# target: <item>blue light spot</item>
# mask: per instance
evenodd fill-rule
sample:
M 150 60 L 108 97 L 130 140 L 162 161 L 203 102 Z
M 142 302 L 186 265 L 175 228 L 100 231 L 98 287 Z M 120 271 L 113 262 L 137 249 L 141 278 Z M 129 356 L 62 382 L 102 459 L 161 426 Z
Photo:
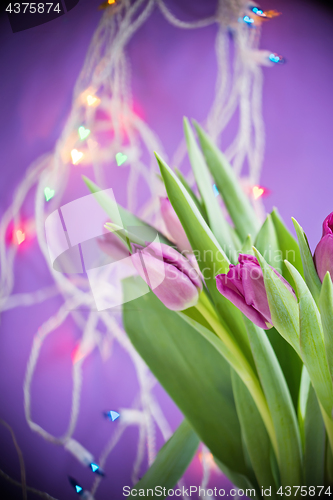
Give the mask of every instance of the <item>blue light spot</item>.
M 282 64 L 285 63 L 285 59 L 277 54 L 271 53 L 269 56 L 269 60 L 274 63 L 278 64 Z
M 216 186 L 216 184 L 213 185 L 213 191 L 216 198 L 219 194 L 219 192 Z
M 93 472 L 97 472 L 95 471 L 99 469 L 99 466 L 97 464 L 91 463 L 90 466 Z
M 105 412 L 103 413 L 105 417 L 109 419 L 111 421 L 115 421 L 118 417 L 119 419 L 120 414 L 118 412 L 114 411 L 110 410 L 112 411 Z
M 250 24 L 254 23 L 254 19 L 250 18 L 249 16 L 245 15 L 243 18 L 243 20 L 246 24 Z
M 257 7 L 253 7 L 252 10 L 252 12 L 257 13 L 259 9 Z
M 77 485 L 75 487 L 77 493 L 80 493 L 83 489 L 81 486 Z

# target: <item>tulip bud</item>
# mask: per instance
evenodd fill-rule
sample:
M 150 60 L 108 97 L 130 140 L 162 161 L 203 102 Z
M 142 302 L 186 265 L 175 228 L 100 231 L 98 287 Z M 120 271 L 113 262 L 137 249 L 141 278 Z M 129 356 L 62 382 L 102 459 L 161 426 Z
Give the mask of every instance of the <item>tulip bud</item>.
M 273 326 L 264 282 L 263 272 L 255 256 L 239 254 L 239 262 L 236 266 L 231 264 L 228 273 L 216 276 L 217 286 L 219 292 L 229 300 L 255 324 L 264 329 L 269 329 Z M 276 274 L 290 291 L 295 295 L 293 289 L 285 279 L 277 272 L 272 268 Z
M 170 235 L 176 244 L 178 248 L 181 252 L 187 251 L 188 253 L 192 252 L 191 246 L 184 230 L 175 211 L 172 206 L 168 198 L 164 198 L 160 197 L 161 212 L 162 216 L 167 229 Z
M 332 279 L 333 279 L 333 212 L 327 216 L 323 223 L 323 230 L 322 237 L 317 246 L 315 250 L 314 261 L 318 275 L 322 282 L 327 271 L 329 271 Z
M 202 283 L 196 271 L 185 257 L 168 245 L 153 242 L 145 248 L 139 245 L 132 245 L 135 251 L 132 255 L 132 261 L 139 274 L 146 282 L 156 295 L 166 307 L 172 310 L 183 310 L 196 305 L 202 287 Z
M 127 249 L 125 245 L 114 232 L 112 232 L 105 234 L 97 240 L 98 245 L 103 252 L 110 256 L 116 261 L 128 257 L 130 254 L 129 250 Z

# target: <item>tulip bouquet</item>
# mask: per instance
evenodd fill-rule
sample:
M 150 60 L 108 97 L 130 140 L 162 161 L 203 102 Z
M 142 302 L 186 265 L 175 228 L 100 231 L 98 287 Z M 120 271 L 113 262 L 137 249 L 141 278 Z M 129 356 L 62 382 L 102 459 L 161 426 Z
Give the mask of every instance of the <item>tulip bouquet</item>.
M 294 220 L 298 243 L 274 209 L 261 224 L 248 197 L 243 191 L 228 161 L 198 124 L 194 123 L 200 146 L 187 119 L 184 124 L 189 157 L 196 181 L 198 195 L 191 189 L 180 173 L 174 173 L 160 157 L 156 155 L 167 196 L 161 200 L 161 211 L 168 234 L 163 234 L 120 207 L 125 230 L 112 224 L 112 210 L 106 200 L 103 205 L 111 219 L 107 227 L 121 239 L 140 276 L 124 279 L 123 323 L 131 342 L 184 415 L 184 421 L 160 451 L 154 463 L 131 493 L 158 485 L 172 488 L 189 465 L 201 440 L 210 450 L 218 467 L 240 488 L 255 490 L 257 497 L 268 495 L 274 498 L 308 496 L 330 497 L 333 480 L 333 283 L 333 213 L 324 222 L 323 236 L 313 258 L 302 227 Z M 130 302 L 126 298 L 144 281 L 152 291 Z M 212 177 L 221 195 L 223 206 L 214 195 Z M 92 192 L 99 190 L 91 181 L 84 179 Z

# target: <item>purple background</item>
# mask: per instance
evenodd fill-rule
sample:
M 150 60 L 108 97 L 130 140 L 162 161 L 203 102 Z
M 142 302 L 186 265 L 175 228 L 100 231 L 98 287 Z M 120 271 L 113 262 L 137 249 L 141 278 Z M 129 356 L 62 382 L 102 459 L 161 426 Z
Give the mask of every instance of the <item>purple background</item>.
M 267 209 L 277 206 L 290 227 L 290 216 L 296 217 L 305 229 L 313 250 L 321 234 L 321 224 L 326 215 L 333 210 L 331 162 L 333 105 L 331 95 L 333 76 L 332 54 L 333 18 L 330 11 L 309 2 L 265 1 L 260 6 L 280 10 L 284 15 L 267 23 L 263 27 L 261 47 L 284 55 L 289 63 L 283 66 L 264 69 L 265 78 L 263 104 L 267 142 L 261 184 L 272 191 L 264 201 Z M 0 97 L 1 212 L 9 206 L 15 189 L 31 161 L 53 148 L 69 113 L 73 87 L 82 65 L 91 38 L 101 16 L 97 8 L 100 1 L 81 0 L 77 7 L 57 20 L 33 29 L 12 34 L 7 17 L 0 18 Z M 132 62 L 134 96 L 148 124 L 158 133 L 170 158 L 182 137 L 182 116 L 187 115 L 201 121 L 206 116 L 213 97 L 216 69 L 214 46 L 216 27 L 185 31 L 171 27 L 157 10 L 130 42 L 129 53 Z M 73 475 L 88 489 L 93 479 L 92 473 L 84 469 L 65 451 L 46 442 L 28 428 L 24 415 L 22 385 L 33 336 L 39 327 L 60 305 L 60 300 L 55 298 L 33 307 L 17 309 L 4 313 L 1 319 L 0 354 L 0 416 L 13 427 L 25 459 L 28 485 L 41 489 L 60 499 L 76 498 L 67 481 L 67 474 Z M 130 406 L 138 390 L 131 362 L 116 343 L 112 359 L 102 364 L 97 349 L 85 362 L 80 418 L 74 436 L 97 457 L 112 433 L 112 424 L 101 419 L 100 411 L 111 406 L 115 408 Z M 44 343 L 32 387 L 32 412 L 34 420 L 56 435 L 62 434 L 67 426 L 71 393 L 71 353 L 79 336 L 74 324 L 68 321 Z M 129 483 L 137 442 L 137 428 L 127 430 L 106 464 L 107 477 L 98 491 L 97 498 L 121 498 L 121 487 Z M 45 265 L 40 258 L 36 242 L 27 240 L 19 249 L 14 293 L 28 292 L 53 283 Z M 176 14 L 185 19 L 201 18 L 214 11 L 216 1 L 170 0 L 168 4 Z M 8 431 L 0 425 L 0 468 L 19 480 L 18 460 Z M 156 388 L 162 408 L 174 429 L 182 417 L 161 388 Z M 19 491 L 0 478 L 0 498 L 21 498 Z M 201 482 L 197 457 L 187 473 L 187 485 Z M 72 199 L 87 194 L 83 185 L 75 185 Z M 216 474 L 209 484 L 214 487 L 224 483 Z M 23 211 L 31 215 L 32 201 L 31 194 Z

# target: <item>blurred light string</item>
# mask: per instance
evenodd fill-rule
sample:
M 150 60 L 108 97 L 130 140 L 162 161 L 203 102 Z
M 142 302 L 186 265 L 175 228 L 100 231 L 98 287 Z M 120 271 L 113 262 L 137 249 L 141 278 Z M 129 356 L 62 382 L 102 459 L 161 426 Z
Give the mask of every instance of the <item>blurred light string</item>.
M 156 381 L 129 341 L 118 319 L 110 312 L 97 313 L 90 294 L 88 281 L 82 276 L 66 276 L 52 269 L 45 240 L 44 221 L 49 214 L 61 205 L 61 199 L 68 185 L 69 174 L 76 160 L 82 165 L 92 165 L 97 184 L 102 188 L 108 187 L 104 175 L 105 169 L 120 151 L 131 168 L 127 185 L 127 208 L 151 223 L 163 227 L 159 211 L 158 195 L 164 192 L 156 173 L 155 151 L 167 158 L 159 138 L 143 119 L 134 113 L 131 90 L 131 68 L 125 50 L 129 41 L 157 7 L 169 23 L 181 29 L 196 29 L 218 23 L 215 47 L 218 71 L 213 102 L 204 126 L 214 141 L 218 142 L 224 130 L 238 111 L 240 116 L 238 132 L 225 152 L 246 189 L 258 183 L 263 159 L 264 147 L 264 129 L 261 108 L 262 84 L 262 65 L 270 66 L 274 64 L 269 58 L 272 52 L 259 49 L 261 19 L 258 15 L 251 26 L 242 19 L 253 14 L 245 0 L 219 0 L 216 15 L 196 22 L 186 22 L 177 18 L 163 0 L 120 0 L 106 8 L 92 40 L 81 72 L 75 85 L 71 112 L 53 153 L 44 155 L 31 164 L 15 193 L 13 202 L 4 215 L 0 223 L 1 310 L 33 305 L 56 296 L 62 296 L 63 302 L 59 310 L 42 325 L 34 337 L 24 382 L 24 403 L 26 418 L 30 428 L 48 441 L 79 454 L 81 444 L 75 447 L 72 438 L 79 415 L 83 360 L 98 346 L 105 358 L 106 345 L 115 339 L 129 355 L 135 368 L 139 384 L 139 393 L 132 408 L 120 410 L 121 418 L 98 462 L 101 468 L 129 425 L 139 425 L 139 442 L 132 477 L 135 484 L 147 448 L 149 465 L 154 461 L 156 454 L 155 434 L 157 425 L 165 441 L 171 436 L 171 429 L 152 391 Z M 67 431 L 60 437 L 55 437 L 31 419 L 31 385 L 37 363 L 44 341 L 64 323 L 70 315 L 83 334 L 73 364 L 73 380 L 72 403 Z M 29 238 L 35 236 L 56 285 L 30 293 L 12 294 L 15 280 L 14 267 L 18 246 L 5 244 L 9 228 L 13 225 L 15 231 L 20 228 L 22 206 L 29 192 L 36 186 L 34 217 L 24 226 Z M 143 206 L 138 207 L 137 186 L 140 179 L 144 180 L 149 189 L 150 197 Z M 171 160 L 171 165 L 180 167 L 186 155 L 186 147 L 183 139 Z M 98 142 L 98 132 L 112 131 L 113 139 L 105 146 Z M 204 459 L 203 484 L 208 484 L 211 462 Z M 101 478 L 96 476 L 91 494 L 95 494 Z M 102 111 L 107 114 L 108 120 L 99 120 L 97 114 Z M 78 310 L 79 305 L 89 309 L 88 320 L 83 312 Z M 263 213 L 260 201 L 254 203 L 258 214 Z M 45 201 L 45 188 L 53 197 Z M 193 185 L 195 180 L 190 173 L 187 180 Z M 143 160 L 144 154 L 148 154 L 149 162 Z M 230 36 L 233 41 L 233 51 L 230 46 Z M 78 144 L 78 129 L 82 141 Z M 248 174 L 243 173 L 247 162 Z

